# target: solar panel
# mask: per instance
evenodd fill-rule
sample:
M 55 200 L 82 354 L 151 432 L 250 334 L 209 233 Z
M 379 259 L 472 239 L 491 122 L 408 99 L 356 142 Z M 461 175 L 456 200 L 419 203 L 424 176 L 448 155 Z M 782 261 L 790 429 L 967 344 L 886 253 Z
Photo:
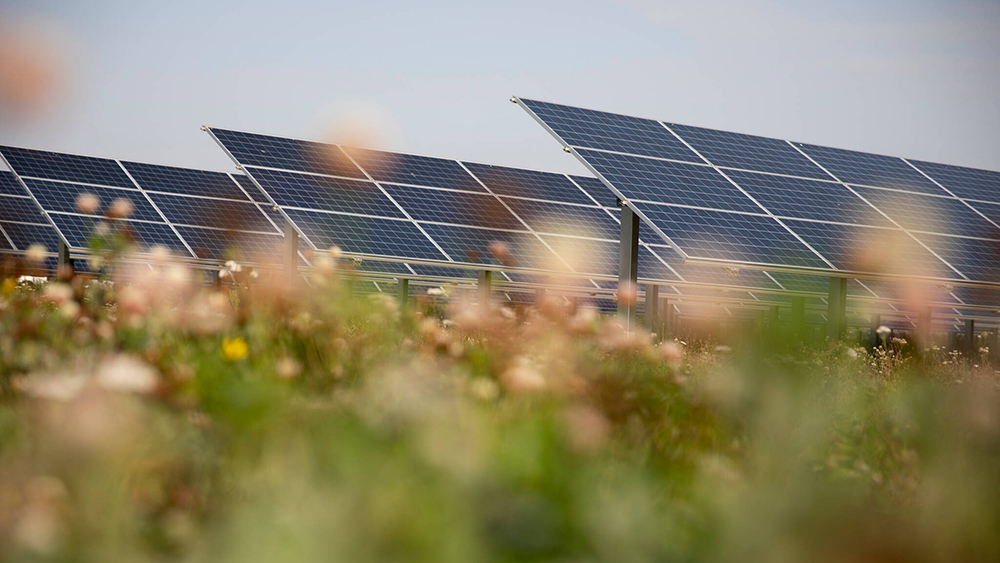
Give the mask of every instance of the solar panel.
M 618 241 L 620 234 L 620 226 L 603 208 L 564 204 L 547 201 L 528 200 L 515 198 L 501 198 L 531 229 L 538 233 L 553 234 Z
M 920 161 L 910 161 L 911 164 L 926 174 L 943 187 L 959 198 L 1000 203 L 1000 172 L 982 170 Z
M 378 186 L 371 182 L 270 170 L 253 167 L 245 168 L 279 206 L 306 209 L 319 209 L 396 218 L 406 217 L 381 190 Z
M 345 150 L 375 181 L 431 187 L 437 187 L 485 192 L 482 187 L 457 161 L 438 158 L 350 147 Z
M 13 245 L 13 250 L 26 251 L 32 244 L 40 244 L 50 252 L 55 252 L 59 245 L 58 235 L 53 227 L 47 224 L 30 224 L 5 221 L 0 221 L 0 228 Z
M 710 167 L 581 149 L 576 149 L 581 157 L 631 201 L 647 201 L 752 213 L 762 213 L 761 208 L 716 170 Z
M 288 216 L 304 235 L 318 248 L 338 246 L 346 252 L 385 257 L 448 261 L 446 257 L 409 221 L 378 218 L 293 209 L 285 209 Z
M 612 207 L 616 202 L 617 198 L 613 192 L 600 180 L 596 178 L 572 175 L 570 179 L 590 196 L 595 204 L 607 207 Z
M 103 216 L 108 212 L 112 204 L 118 200 L 128 201 L 132 207 L 132 211 L 129 217 L 133 219 L 162 222 L 162 218 L 157 210 L 151 205 L 142 192 L 136 189 L 121 189 L 78 184 L 65 182 L 57 182 L 27 178 L 23 181 L 45 211 L 72 213 L 79 213 L 77 206 L 77 198 L 85 193 L 95 196 L 99 201 L 99 209 L 90 215 Z
M 349 178 L 364 179 L 364 175 L 336 145 L 332 145 L 264 135 L 220 129 L 214 129 L 213 133 L 237 162 L 247 165 L 288 170 L 296 170 Z
M 888 188 L 934 195 L 946 195 L 946 192 L 900 158 L 799 143 L 795 143 L 799 148 L 841 181 L 850 184 Z
M 699 157 L 657 121 L 524 99 L 519 100 L 569 146 L 590 148 L 690 162 L 704 163 Z
M 948 197 L 936 197 L 871 188 L 856 187 L 854 190 L 906 230 L 946 234 L 955 234 L 974 237 L 1000 239 L 1000 228 L 959 200 Z
M 18 182 L 16 177 L 13 173 L 5 171 L 0 171 L 0 195 L 4 195 L 27 196 L 27 194 Z
M 766 216 L 643 203 L 634 204 L 636 212 L 644 216 L 688 256 L 740 263 L 768 265 L 781 264 L 786 266 L 808 268 L 828 268 L 825 263 L 774 219 Z
M 792 218 L 889 227 L 893 226 L 891 222 L 843 185 L 838 183 L 731 170 L 725 172 L 729 177 L 775 216 Z
M 954 281 L 990 281 L 980 255 L 956 256 L 949 267 L 908 236 L 930 230 L 939 234 L 984 238 L 1000 238 L 991 206 L 957 199 L 953 195 L 996 201 L 999 173 L 909 161 L 904 159 L 661 122 L 524 99 L 514 99 L 596 173 L 612 192 L 628 202 L 641 218 L 678 247 L 686 259 L 704 262 L 729 262 L 780 271 L 795 266 L 812 275 L 843 270 L 848 264 L 873 268 L 862 272 L 881 274 L 885 268 L 862 258 L 887 245 L 886 232 L 905 234 L 907 242 L 897 261 L 922 266 L 913 272 L 932 272 Z M 947 246 L 956 252 L 979 252 L 979 246 L 949 240 Z M 589 195 L 602 197 L 594 182 L 580 182 Z M 668 139 L 658 132 L 656 124 L 672 134 Z M 836 247 L 834 240 L 851 244 L 848 249 Z M 705 159 L 692 157 L 688 145 Z
M 494 193 L 498 195 L 592 205 L 593 201 L 565 175 L 538 171 L 475 163 L 466 163 L 466 167 Z
M 668 122 L 667 126 L 710 162 L 717 166 L 826 180 L 832 179 L 829 175 L 785 141 L 775 139 L 677 124 Z
M 134 184 L 116 160 L 5 146 L 0 146 L 0 151 L 16 174 L 22 177 L 31 177 L 116 187 L 135 188 Z
M 151 164 L 15 148 L 3 147 L 0 151 L 37 201 L 48 214 L 48 218 L 34 209 L 38 221 L 44 224 L 51 222 L 73 248 L 86 248 L 93 228 L 108 214 L 111 204 L 118 199 L 126 199 L 133 205 L 127 221 L 118 223 L 127 236 L 134 238 L 140 251 L 147 251 L 152 245 L 159 244 L 177 251 L 181 256 L 215 260 L 237 258 L 276 265 L 282 232 L 273 220 L 270 205 L 257 205 L 253 200 L 267 200 L 259 188 L 250 183 L 258 197 L 249 197 L 245 176 L 240 175 Z M 92 215 L 84 217 L 76 207 L 80 194 L 93 194 L 101 203 Z
M 504 229 L 523 229 L 524 227 L 510 211 L 494 196 L 483 192 L 479 193 L 460 192 L 456 191 L 388 185 L 384 186 L 389 195 L 404 208 L 411 217 L 415 220 Z
M 37 206 L 30 198 L 22 197 L 4 196 L 0 196 L 0 221 L 11 221 L 29 223 L 36 223 L 45 220 Z
M 919 233 L 914 235 L 919 240 L 926 245 L 946 262 L 967 276 L 971 279 L 993 282 L 1000 282 L 1000 240 L 985 240 L 952 236 Z

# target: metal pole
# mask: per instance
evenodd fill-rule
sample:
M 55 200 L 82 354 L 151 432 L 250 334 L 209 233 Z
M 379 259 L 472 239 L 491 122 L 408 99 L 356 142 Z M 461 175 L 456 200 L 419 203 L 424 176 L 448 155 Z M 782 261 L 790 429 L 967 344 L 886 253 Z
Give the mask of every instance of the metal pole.
M 659 299 L 659 286 L 652 284 L 647 284 L 646 287 L 644 303 L 645 309 L 644 323 L 647 330 L 654 333 L 658 333 L 660 312 L 658 311 Z
M 967 355 L 971 358 L 975 356 L 976 354 L 974 323 L 974 319 L 965 319 L 965 346 Z
M 665 340 L 672 336 L 671 332 L 670 323 L 672 308 L 667 297 L 659 298 L 660 304 L 658 308 L 659 318 L 659 323 L 658 332 L 661 336 L 661 340 Z
M 870 343 L 871 347 L 876 348 L 879 344 L 879 337 L 877 333 L 878 329 L 881 325 L 881 317 L 880 313 L 872 313 L 870 327 Z
M 70 277 L 74 274 L 74 262 L 70 254 L 70 248 L 64 241 L 59 240 L 58 255 L 57 276 Z
M 927 347 L 930 345 L 931 332 L 932 312 L 930 307 L 926 307 L 921 309 L 918 314 L 916 335 L 917 337 L 917 343 L 920 348 Z
M 283 264 L 286 280 L 290 283 L 294 283 L 297 279 L 298 255 L 298 234 L 290 222 L 286 221 L 284 225 L 284 243 Z
M 621 217 L 619 271 L 619 290 L 617 310 L 618 317 L 628 331 L 635 320 L 636 307 L 635 298 L 637 275 L 638 245 L 639 219 L 627 205 L 623 203 Z M 632 294 L 623 297 L 622 290 L 627 288 Z
M 492 271 L 486 270 L 480 270 L 478 273 L 478 282 L 477 284 L 480 304 L 484 309 L 488 308 L 490 301 L 491 293 Z
M 827 337 L 833 340 L 841 339 L 846 331 L 846 292 L 847 278 L 831 277 L 829 281 L 828 311 L 827 322 Z
M 798 336 L 804 336 L 805 332 L 805 298 L 800 296 L 796 297 L 792 297 L 791 312 L 792 333 Z
M 407 308 L 409 297 L 409 278 L 399 278 L 397 284 L 397 298 L 400 310 L 403 311 Z

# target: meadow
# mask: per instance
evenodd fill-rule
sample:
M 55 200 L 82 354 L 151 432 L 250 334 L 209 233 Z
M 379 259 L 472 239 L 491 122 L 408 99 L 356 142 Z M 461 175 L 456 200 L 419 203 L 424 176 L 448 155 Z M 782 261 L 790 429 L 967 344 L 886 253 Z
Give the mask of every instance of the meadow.
M 331 258 L 319 259 L 306 285 L 291 285 L 274 276 L 242 277 L 233 263 L 218 285 L 204 284 L 201 274 L 159 255 L 150 267 L 117 261 L 117 244 L 97 245 L 112 267 L 110 277 L 69 276 L 47 281 L 13 277 L 32 264 L 6 264 L 0 300 L 0 559 L 7 561 L 358 561 L 998 561 L 1000 552 L 1000 374 L 982 349 L 972 357 L 894 340 L 873 349 L 837 342 L 804 345 L 786 334 L 745 334 L 734 342 L 665 340 L 637 330 L 629 332 L 584 306 L 573 310 L 551 294 L 533 307 L 517 309 L 425 294 L 403 310 L 391 296 L 358 296 L 350 290 L 351 273 Z

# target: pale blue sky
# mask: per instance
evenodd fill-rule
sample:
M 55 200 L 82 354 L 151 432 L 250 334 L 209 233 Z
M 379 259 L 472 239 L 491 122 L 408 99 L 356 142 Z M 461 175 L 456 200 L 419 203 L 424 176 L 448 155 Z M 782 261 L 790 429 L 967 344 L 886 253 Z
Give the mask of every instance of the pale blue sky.
M 532 119 L 506 99 L 517 95 L 696 125 L 957 164 L 1000 169 L 1000 3 L 995 0 L 891 0 L 874 7 L 862 0 L 832 2 L 620 0 L 457 2 L 320 2 L 94 1 L 0 0 L 0 20 L 44 24 L 64 47 L 71 72 L 61 104 L 44 117 L 28 120 L 0 115 L 0 143 L 189 166 L 228 169 L 232 164 L 198 127 L 203 124 L 307 138 L 323 138 L 347 108 L 359 108 L 376 127 L 381 148 L 560 171 L 583 171 Z

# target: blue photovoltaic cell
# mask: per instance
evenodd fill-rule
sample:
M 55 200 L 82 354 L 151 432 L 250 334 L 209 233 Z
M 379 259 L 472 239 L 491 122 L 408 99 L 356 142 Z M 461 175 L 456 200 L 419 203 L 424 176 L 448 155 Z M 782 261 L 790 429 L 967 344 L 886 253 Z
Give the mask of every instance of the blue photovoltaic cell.
M 580 149 L 579 154 L 629 200 L 644 200 L 658 203 L 686 205 L 733 211 L 753 213 L 765 213 L 762 209 L 712 167 L 670 162 L 646 158 L 605 153 Z
M 521 102 L 562 139 L 568 145 L 591 148 L 691 162 L 704 162 L 657 121 L 525 99 L 521 98 Z
M 263 191 L 253 183 L 250 177 L 244 174 L 233 174 L 232 176 L 236 181 L 255 202 L 262 203 L 270 203 L 271 201 Z
M 22 177 L 26 176 L 119 187 L 134 188 L 135 186 L 115 160 L 20 148 L 0 146 L 0 152 L 7 160 L 13 171 Z
M 24 190 L 13 173 L 4 171 L 0 171 L 0 195 L 11 195 L 24 196 L 28 195 Z
M 417 220 L 506 229 L 523 229 L 524 227 L 496 197 L 486 193 L 475 194 L 471 193 L 383 184 L 389 195 L 407 211 L 413 219 Z
M 406 216 L 384 195 L 377 185 L 367 181 L 350 180 L 311 175 L 274 171 L 249 167 L 245 169 L 269 192 L 279 206 L 314 209 L 401 218 Z
M 275 206 L 268 204 L 257 205 L 262 213 L 268 216 L 276 227 L 280 232 L 284 232 L 285 221 L 284 217 L 279 211 L 275 210 Z
M 838 183 L 809 180 L 738 171 L 726 171 L 732 180 L 738 184 L 773 214 L 779 216 L 824 221 L 892 227 L 892 223 L 844 186 Z
M 141 188 L 147 191 L 157 191 L 169 193 L 193 195 L 240 200 L 247 200 L 247 196 L 228 174 L 224 173 L 132 162 L 121 162 Z
M 785 141 L 776 139 L 728 132 L 676 124 L 667 124 L 671 129 L 709 161 L 718 166 L 812 178 L 830 180 L 830 176 Z
M 611 207 L 615 205 L 617 197 L 612 190 L 607 187 L 600 179 L 575 175 L 570 178 L 593 198 L 597 204 L 606 207 Z
M 855 187 L 859 194 L 905 229 L 928 232 L 985 238 L 1000 239 L 1000 229 L 960 201 L 952 198 L 935 197 L 869 188 Z
M 617 241 L 620 236 L 620 227 L 602 208 L 588 207 L 513 198 L 503 198 L 506 203 L 534 232 L 613 240 Z
M 395 274 L 405 276 L 411 276 L 413 275 L 403 263 L 372 260 L 371 259 L 363 260 L 359 263 L 357 261 L 349 259 L 342 259 L 340 262 L 342 269 L 350 269 L 351 271 L 390 274 Z
M 919 233 L 914 235 L 943 259 L 971 280 L 1000 283 L 1000 241 L 993 240 L 988 241 L 957 237 Z
M 897 229 L 880 229 L 862 226 L 850 226 L 828 223 L 820 223 L 786 220 L 787 225 L 840 270 L 890 273 L 905 275 L 956 278 L 956 274 L 921 246 Z
M 979 288 L 955 287 L 952 291 L 953 295 L 968 305 L 978 305 L 985 306 L 1000 307 L 1000 290 Z
M 943 190 L 899 158 L 806 144 L 796 143 L 801 149 L 841 181 L 847 183 L 904 190 L 937 195 L 948 195 Z
M 40 244 L 44 246 L 48 252 L 56 252 L 59 245 L 59 238 L 54 228 L 49 225 L 26 224 L 6 222 L 0 221 L 0 226 L 7 235 L 13 242 L 16 250 L 25 251 L 33 244 Z
M 9 221 L 33 223 L 43 223 L 46 221 L 38 207 L 30 198 L 6 196 L 0 195 L 0 221 Z
M 1000 203 L 1000 172 L 983 170 L 919 161 L 909 161 L 914 165 L 956 196 L 962 198 L 980 200 L 990 202 Z
M 561 261 L 547 249 L 532 235 L 526 232 L 515 232 L 429 224 L 421 225 L 435 241 L 456 261 L 462 262 L 501 265 L 512 267 L 558 270 L 565 269 Z
M 288 209 L 286 213 L 308 239 L 319 249 L 338 246 L 345 252 L 403 258 L 448 261 L 413 224 L 407 221 L 402 221 Z
M 194 227 L 176 226 L 178 231 L 199 258 L 222 261 L 232 259 L 241 262 L 247 261 L 255 263 L 278 264 L 283 260 L 282 245 L 284 237 L 275 233 L 270 235 L 255 233 L 224 231 Z
M 289 170 L 298 170 L 316 173 L 362 179 L 364 175 L 336 145 L 213 128 L 211 131 L 219 141 L 234 157 L 240 164 Z
M 772 218 L 766 217 L 641 203 L 635 205 L 637 211 L 642 213 L 689 256 L 695 258 L 773 265 L 793 266 L 828 269 L 827 265 Z
M 349 147 L 344 148 L 375 181 L 435 187 L 440 187 L 480 192 L 484 191 L 481 185 L 465 171 L 457 161 L 438 158 Z
M 25 183 L 43 208 L 47 211 L 55 211 L 69 213 L 79 213 L 76 204 L 78 197 L 83 194 L 90 194 L 99 198 L 100 208 L 94 215 L 104 215 L 115 200 L 122 199 L 128 200 L 134 208 L 128 218 L 141 220 L 163 222 L 161 216 L 140 191 L 73 184 L 62 182 L 52 182 L 43 180 L 25 179 Z
M 995 224 L 1000 225 L 1000 204 L 990 203 L 975 201 L 967 201 L 968 204 L 990 220 Z
M 150 197 L 171 223 L 182 225 L 189 225 L 231 230 L 268 232 L 277 234 L 275 227 L 260 210 L 257 205 L 249 202 L 245 203 L 226 200 L 150 193 Z
M 590 205 L 594 202 L 564 175 L 552 173 L 475 163 L 465 163 L 469 170 L 495 194 L 570 203 Z
M 170 249 L 180 256 L 191 257 L 189 252 L 178 237 L 166 224 L 131 221 L 118 221 L 114 226 L 119 232 L 135 241 L 141 251 L 145 252 L 155 245 L 161 245 Z M 86 248 L 96 226 L 102 220 L 94 217 L 57 213 L 53 213 L 49 216 L 73 248 Z

